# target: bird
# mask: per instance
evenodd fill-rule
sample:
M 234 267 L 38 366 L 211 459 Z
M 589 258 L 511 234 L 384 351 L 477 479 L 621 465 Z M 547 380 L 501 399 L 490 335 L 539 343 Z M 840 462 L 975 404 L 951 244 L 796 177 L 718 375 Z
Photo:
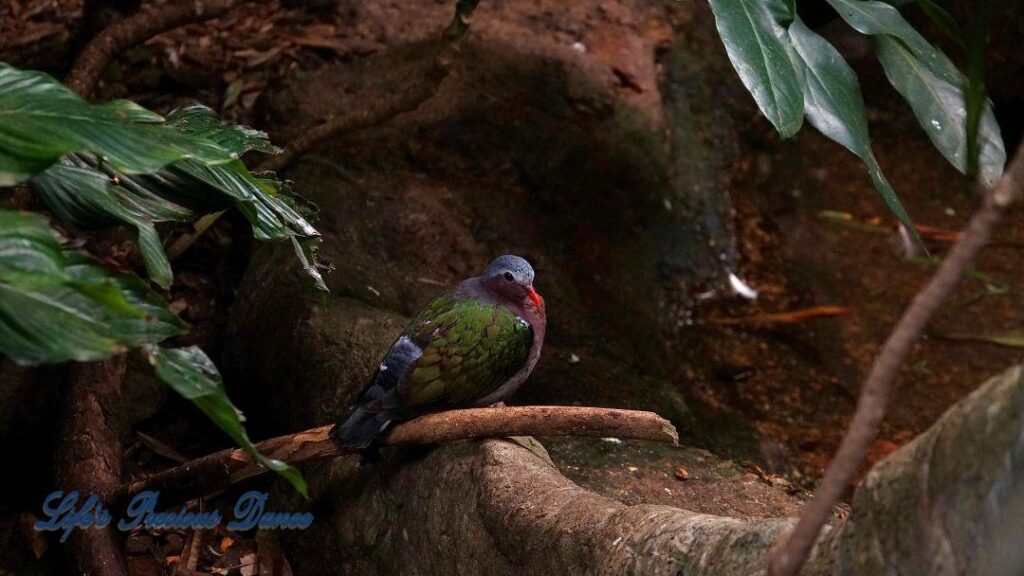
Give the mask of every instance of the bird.
M 533 287 L 535 272 L 526 259 L 513 255 L 503 255 L 494 259 L 479 276 L 469 278 L 432 300 L 415 316 L 390 347 L 370 381 L 347 412 L 330 431 L 329 436 L 340 446 L 369 454 L 377 449 L 376 440 L 392 424 L 426 414 L 450 409 L 489 406 L 506 400 L 528 379 L 540 356 L 546 330 L 546 309 L 544 300 Z

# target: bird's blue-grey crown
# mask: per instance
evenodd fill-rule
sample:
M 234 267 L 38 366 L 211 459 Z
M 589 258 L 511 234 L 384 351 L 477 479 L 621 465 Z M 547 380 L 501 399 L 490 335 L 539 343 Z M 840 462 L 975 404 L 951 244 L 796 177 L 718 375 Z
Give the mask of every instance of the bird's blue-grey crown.
M 487 267 L 482 275 L 484 279 L 510 273 L 516 282 L 525 285 L 531 285 L 534 279 L 534 271 L 531 265 L 524 259 L 518 256 L 512 255 L 502 255 L 493 260 Z

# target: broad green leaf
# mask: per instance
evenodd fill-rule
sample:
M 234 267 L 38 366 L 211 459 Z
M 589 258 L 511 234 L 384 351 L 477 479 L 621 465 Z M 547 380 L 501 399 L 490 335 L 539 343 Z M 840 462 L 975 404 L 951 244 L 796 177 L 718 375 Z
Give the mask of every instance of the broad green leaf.
M 46 284 L 63 283 L 69 279 L 64 270 L 64 260 L 60 244 L 60 239 L 40 216 L 0 209 L 0 282 L 17 282 L 23 284 Z
M 140 345 L 157 342 L 182 332 L 183 324 L 150 289 L 135 278 L 111 276 L 81 253 L 63 249 L 58 238 L 41 217 L 0 209 L 0 352 L 22 365 L 53 363 L 71 360 L 86 361 L 102 359 Z
M 856 75 L 839 53 L 828 41 L 808 28 L 800 19 L 796 18 L 788 30 L 797 58 L 802 67 L 805 112 L 810 123 L 824 135 L 845 147 L 863 160 L 873 185 L 889 208 L 917 240 L 918 244 L 923 245 L 916 228 L 878 164 L 870 145 L 867 116 L 858 81 Z
M 109 176 L 85 164 L 76 166 L 68 160 L 54 165 L 31 181 L 32 186 L 55 215 L 63 221 L 84 229 L 100 228 L 118 224 L 126 224 L 134 230 L 137 244 L 143 257 L 150 278 L 163 288 L 168 288 L 172 279 L 172 270 L 154 223 L 164 221 L 189 221 L 195 216 L 190 210 L 153 195 L 136 195 L 115 183 Z
M 942 52 L 933 46 L 905 20 L 896 8 L 885 3 L 871 0 L 827 0 L 846 22 L 861 33 L 872 36 L 876 53 L 890 82 L 911 106 L 918 121 L 940 153 L 955 167 L 963 173 L 968 172 L 967 151 L 967 113 L 964 90 L 967 83 L 966 78 Z M 1001 176 L 1006 160 L 1006 154 L 999 128 L 990 103 L 986 101 L 980 116 L 978 132 L 979 166 L 981 181 L 990 187 Z
M 899 39 L 928 66 L 934 66 L 939 73 L 948 74 L 948 80 L 955 80 L 959 74 L 943 53 L 934 47 L 891 5 L 875 0 L 826 0 L 849 25 L 862 34 L 872 36 L 888 35 Z
M 99 105 L 89 104 L 50 76 L 39 72 L 23 71 L 0 62 L 0 186 L 7 186 L 23 182 L 50 166 L 62 155 L 77 152 L 90 152 L 123 173 L 152 173 L 173 162 L 189 158 L 208 164 L 226 163 L 236 157 L 212 141 L 182 132 L 167 125 L 160 116 L 129 102 L 117 101 Z
M 250 223 L 255 237 L 260 240 L 284 239 L 295 234 L 308 237 L 319 236 L 317 230 L 278 194 L 279 190 L 278 184 L 275 180 L 255 177 L 240 160 L 226 165 L 211 166 L 192 161 L 183 161 L 173 166 L 169 172 L 181 175 L 214 189 L 230 199 L 231 203 L 240 210 Z
M 296 254 L 317 288 L 326 291 L 327 287 L 316 269 L 311 240 L 319 237 L 319 233 L 312 226 L 304 213 L 314 214 L 316 208 L 291 192 L 288 183 L 252 174 L 241 161 L 215 166 L 205 166 L 197 162 L 183 161 L 153 176 L 131 176 L 132 185 L 150 190 L 155 194 L 201 211 L 214 212 L 233 206 L 239 209 L 252 226 L 253 235 L 257 240 L 270 241 L 292 239 Z
M 780 0 L 710 0 L 718 31 L 731 61 L 745 87 L 750 91 L 761 111 L 784 139 L 799 131 L 803 118 L 803 97 L 797 73 L 792 60 L 792 49 L 779 20 L 789 13 L 788 4 Z
M 266 133 L 244 126 L 223 120 L 211 108 L 198 104 L 194 104 L 186 107 L 177 109 L 168 114 L 167 123 L 186 134 L 200 137 L 213 142 L 237 157 L 250 150 L 271 154 L 278 154 L 281 150 L 272 145 Z
M 967 173 L 967 116 L 962 76 L 955 82 L 948 81 L 945 75 L 935 73 L 933 69 L 923 64 L 907 47 L 891 36 L 877 36 L 873 40 L 876 53 L 890 82 L 910 104 L 918 121 L 936 147 L 951 164 L 963 173 Z M 992 186 L 1002 174 L 1006 159 L 1006 155 L 999 127 L 990 104 L 986 103 L 980 115 L 978 130 L 979 174 L 984 185 Z
M 796 19 L 788 30 L 798 61 L 802 65 L 804 110 L 810 123 L 824 135 L 842 145 L 858 156 L 863 158 L 870 146 L 866 111 L 856 75 L 839 53 L 828 41 L 808 28 L 800 19 Z
M 148 345 L 145 352 L 157 375 L 167 384 L 199 408 L 262 466 L 279 474 L 289 481 L 302 495 L 307 496 L 307 486 L 298 470 L 279 460 L 268 458 L 256 450 L 242 424 L 243 416 L 227 397 L 217 368 L 201 349 L 194 347 L 171 349 Z
M 85 229 L 124 224 L 133 230 L 150 277 L 161 287 L 169 287 L 173 272 L 153 223 L 168 221 L 189 222 L 203 214 L 237 207 L 252 225 L 254 237 L 259 240 L 283 240 L 296 236 L 303 238 L 318 237 L 318 232 L 296 208 L 302 201 L 293 196 L 287 186 L 273 178 L 253 175 L 240 159 L 215 165 L 191 159 L 178 161 L 152 174 L 125 174 L 101 163 L 93 154 L 71 154 L 32 180 L 31 185 L 62 221 Z M 169 113 L 166 127 L 216 144 L 232 155 L 241 155 L 248 151 L 276 152 L 264 133 L 223 121 L 208 107 L 194 105 Z M 142 120 L 153 120 L 148 111 L 129 102 L 117 103 L 127 115 Z M 325 286 L 306 259 L 303 267 L 310 272 L 321 289 Z M 297 252 L 301 260 L 304 256 L 301 250 Z

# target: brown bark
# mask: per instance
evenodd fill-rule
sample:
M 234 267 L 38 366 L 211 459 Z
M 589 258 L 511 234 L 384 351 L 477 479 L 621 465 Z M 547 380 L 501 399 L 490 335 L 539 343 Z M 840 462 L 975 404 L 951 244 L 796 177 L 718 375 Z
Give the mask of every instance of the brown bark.
M 139 12 L 108 27 L 88 43 L 76 59 L 66 80 L 68 86 L 84 98 L 88 98 L 111 59 L 128 48 L 142 43 L 159 34 L 187 24 L 211 19 L 221 15 L 244 1 L 242 0 L 208 0 L 182 1 L 177 3 L 155 7 L 143 7 Z
M 792 576 L 800 571 L 833 507 L 855 477 L 867 454 L 886 411 L 892 385 L 905 361 L 930 320 L 955 289 L 980 252 L 988 242 L 994 230 L 1011 204 L 1020 197 L 1024 188 L 1024 149 L 1016 154 L 1001 179 L 989 190 L 985 192 L 982 206 L 974 215 L 948 255 L 925 287 L 914 299 L 890 335 L 879 353 L 863 386 L 854 415 L 840 446 L 812 500 L 806 505 L 795 528 L 781 538 L 771 558 L 770 573 L 777 576 Z
M 458 410 L 427 415 L 396 426 L 380 440 L 382 446 L 431 444 L 476 438 L 535 435 L 546 436 L 572 435 L 579 436 L 608 436 L 676 443 L 679 437 L 670 423 L 653 413 L 615 409 L 578 407 L 507 407 Z M 267 471 L 241 449 L 226 449 L 183 464 L 143 479 L 122 485 L 107 493 L 105 500 L 109 502 L 121 502 L 131 495 L 144 490 L 159 490 L 164 505 L 207 494 Z M 264 441 L 256 444 L 257 451 L 269 457 L 298 465 L 319 461 L 354 452 L 340 447 L 327 437 L 331 426 L 321 427 Z
M 76 364 L 72 367 L 67 400 L 67 407 L 57 459 L 57 473 L 60 484 L 65 490 L 77 490 L 83 494 L 98 492 L 101 487 L 120 482 L 121 472 L 120 427 L 117 418 L 121 396 L 121 387 L 125 370 L 125 357 L 121 355 L 102 362 Z M 70 541 L 71 552 L 77 560 L 80 573 L 98 576 L 122 576 L 128 573 L 117 534 L 112 523 L 104 528 L 92 528 L 75 531 Z

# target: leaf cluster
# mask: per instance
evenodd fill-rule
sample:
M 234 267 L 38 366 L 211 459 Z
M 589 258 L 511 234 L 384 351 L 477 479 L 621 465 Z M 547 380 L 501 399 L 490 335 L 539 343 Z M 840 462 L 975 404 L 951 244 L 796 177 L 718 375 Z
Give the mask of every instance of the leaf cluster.
M 129 101 L 90 104 L 49 76 L 0 63 L 0 187 L 26 183 L 35 191 L 56 218 L 72 228 L 86 230 L 124 225 L 132 232 L 150 281 L 161 289 L 170 287 L 174 273 L 156 226 L 161 222 L 192 223 L 205 215 L 235 208 L 248 220 L 257 241 L 290 241 L 317 287 L 327 290 L 315 265 L 310 263 L 311 244 L 320 235 L 307 218 L 316 211 L 272 174 L 252 174 L 240 158 L 248 152 L 271 154 L 279 152 L 262 132 L 223 121 L 210 109 L 199 104 L 172 111 L 166 118 Z M 218 370 L 202 350 L 195 347 L 169 348 L 160 344 L 187 331 L 187 326 L 170 310 L 158 291 L 141 278 L 109 271 L 83 251 L 73 248 L 41 215 L 0 209 L 0 352 L 21 365 L 100 360 L 132 350 L 142 352 L 162 381 L 191 401 L 263 466 L 278 472 L 304 494 L 307 488 L 297 469 L 258 454 L 243 428 L 243 417 L 227 397 Z
M 760 109 L 784 139 L 793 136 L 801 127 L 804 119 L 825 136 L 848 149 L 863 161 L 873 185 L 895 216 L 916 236 L 916 229 L 880 167 L 870 145 L 867 116 L 857 76 L 836 48 L 802 21 L 792 0 L 710 0 L 718 31 L 734 68 Z M 871 38 L 873 50 L 891 84 L 909 104 L 917 120 L 940 154 L 963 174 L 977 175 L 983 185 L 990 186 L 1001 176 L 1006 160 L 1006 152 L 992 106 L 985 96 L 980 73 L 978 38 L 983 38 L 982 29 L 974 30 L 965 46 L 969 46 L 970 78 L 959 71 L 952 61 L 918 32 L 893 5 L 875 0 L 826 0 L 850 27 Z M 924 12 L 955 39 L 960 33 L 953 18 L 932 1 L 918 0 Z

